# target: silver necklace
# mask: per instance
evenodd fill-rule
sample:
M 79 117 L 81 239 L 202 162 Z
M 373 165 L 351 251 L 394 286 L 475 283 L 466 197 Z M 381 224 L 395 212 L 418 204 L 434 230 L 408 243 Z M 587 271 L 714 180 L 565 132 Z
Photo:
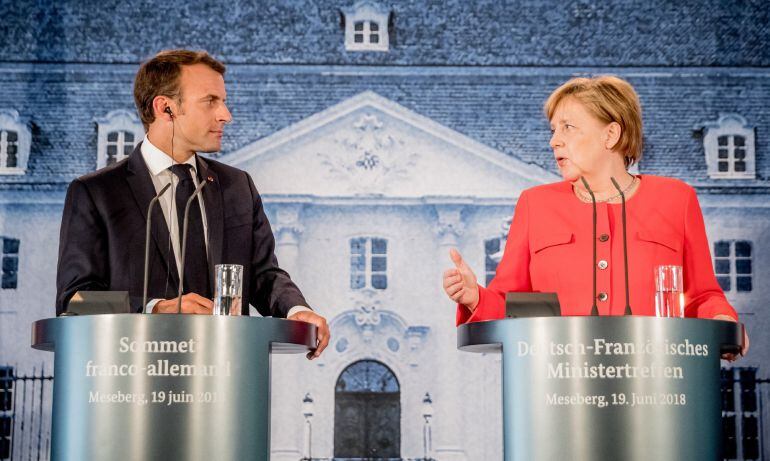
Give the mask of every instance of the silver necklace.
M 591 203 L 592 201 L 590 195 L 584 194 L 578 187 L 572 186 L 580 200 L 586 203 Z M 622 194 L 625 195 L 636 184 L 637 180 L 637 176 L 632 176 L 632 181 L 623 189 Z M 596 202 L 598 203 L 602 203 L 611 201 L 621 197 L 620 193 L 615 195 L 604 199 L 597 199 Z

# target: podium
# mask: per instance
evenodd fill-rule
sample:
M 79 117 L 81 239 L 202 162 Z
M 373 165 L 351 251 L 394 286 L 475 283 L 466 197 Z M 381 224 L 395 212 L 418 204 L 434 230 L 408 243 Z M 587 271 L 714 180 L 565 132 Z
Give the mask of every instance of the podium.
M 463 324 L 458 329 L 458 349 L 471 352 L 502 352 L 503 421 L 504 459 L 510 461 L 565 460 L 686 461 L 721 460 L 721 436 L 720 352 L 736 352 L 742 343 L 742 325 L 723 321 L 642 317 L 549 317 L 497 320 Z
M 46 319 L 32 323 L 32 347 L 55 352 L 51 460 L 245 460 L 269 460 L 270 434 L 270 355 L 276 353 L 304 353 L 316 344 L 316 328 L 309 323 L 269 318 L 163 314 L 159 315 L 116 314 Z

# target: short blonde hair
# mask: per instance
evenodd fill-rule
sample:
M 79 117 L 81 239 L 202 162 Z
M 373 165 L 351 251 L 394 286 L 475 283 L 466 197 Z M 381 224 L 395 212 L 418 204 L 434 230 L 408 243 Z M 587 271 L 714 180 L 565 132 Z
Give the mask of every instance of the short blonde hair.
M 618 123 L 621 128 L 620 138 L 613 150 L 620 152 L 624 157 L 624 161 L 627 168 L 639 161 L 642 155 L 643 139 L 641 109 L 638 96 L 633 87 L 626 81 L 615 76 L 608 75 L 589 78 L 572 78 L 554 91 L 548 98 L 544 106 L 545 114 L 550 121 L 558 105 L 565 99 L 569 97 L 575 98 L 579 102 L 597 119 L 608 124 L 614 122 Z

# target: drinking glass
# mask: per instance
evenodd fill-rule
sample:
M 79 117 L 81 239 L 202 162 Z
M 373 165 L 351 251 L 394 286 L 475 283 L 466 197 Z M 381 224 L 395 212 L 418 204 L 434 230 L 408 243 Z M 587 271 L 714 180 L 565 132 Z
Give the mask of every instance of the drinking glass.
M 684 306 L 683 277 L 682 266 L 674 265 L 663 265 L 655 267 L 655 295 L 656 317 L 684 317 Z
M 234 264 L 221 264 L 215 266 L 215 291 L 213 315 L 226 315 L 237 316 L 241 315 L 242 286 L 243 266 Z

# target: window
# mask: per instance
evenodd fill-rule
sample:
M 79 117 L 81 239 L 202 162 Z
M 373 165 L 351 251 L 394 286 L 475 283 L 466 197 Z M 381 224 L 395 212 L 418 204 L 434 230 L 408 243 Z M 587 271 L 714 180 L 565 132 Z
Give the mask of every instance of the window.
M 699 130 L 703 130 L 703 140 L 709 177 L 713 179 L 755 179 L 755 160 L 754 127 L 749 127 L 745 118 L 735 114 L 721 115 L 716 122 L 707 122 L 695 127 Z
M 377 22 L 369 21 L 358 21 L 354 23 L 354 42 L 357 44 L 367 43 L 372 44 L 378 44 L 380 35 L 379 30 L 379 25 Z
M 16 168 L 18 165 L 18 131 L 1 130 L 0 133 L 0 152 L 2 152 L 3 160 L 2 164 L 7 168 Z
M 20 241 L 18 239 L 6 238 L 2 238 L 2 268 L 1 289 L 16 289 L 18 280 L 19 250 Z
M 387 288 L 387 239 L 368 237 L 358 237 L 350 240 L 350 288 L 354 290 L 366 288 L 373 288 L 379 290 L 383 290 Z
M 399 392 L 400 386 L 398 380 L 391 370 L 385 365 L 380 362 L 373 360 L 361 360 L 350 365 L 340 374 L 335 387 L 336 392 L 388 393 Z
M 14 385 L 15 381 L 14 368 L 9 366 L 0 366 L 0 460 L 5 460 L 10 459 L 11 446 L 13 430 L 13 420 Z
M 717 279 L 722 289 L 726 292 L 748 292 L 752 291 L 752 277 L 753 273 L 752 260 L 752 242 L 744 240 L 732 240 L 728 241 L 717 241 L 714 245 L 714 268 Z
M 26 171 L 31 143 L 31 132 L 25 120 L 22 120 L 17 112 L 13 110 L 0 110 L 0 174 L 24 174 Z
M 738 172 L 742 173 L 746 171 L 746 160 L 745 137 L 736 135 L 724 135 L 717 138 L 718 149 L 717 162 L 717 168 L 718 172 Z
M 345 48 L 349 51 L 388 51 L 389 45 L 388 27 L 390 18 L 390 14 L 386 9 L 372 1 L 365 0 L 357 3 L 350 9 L 343 11 L 345 27 Z
M 136 144 L 144 138 L 143 126 L 134 113 L 126 110 L 116 110 L 110 112 L 104 117 L 96 120 L 98 126 L 97 153 L 97 169 L 116 163 L 127 157 L 133 150 Z
M 502 256 L 501 238 L 497 237 L 484 241 L 485 265 L 485 284 L 487 287 L 495 275 L 496 270 Z
M 724 459 L 732 459 L 753 460 L 760 459 L 759 418 L 760 420 L 759 391 L 756 367 L 734 367 L 732 368 L 722 368 L 721 373 L 722 411 Z
M 484 241 L 485 269 L 485 284 L 487 287 L 496 274 L 497 267 L 502 258 L 507 238 L 513 217 L 507 217 L 502 219 L 500 226 L 500 232 L 497 236 Z
M 114 131 L 107 133 L 106 158 L 106 165 L 111 165 L 128 156 L 132 151 L 134 147 L 134 134 L 128 131 Z

